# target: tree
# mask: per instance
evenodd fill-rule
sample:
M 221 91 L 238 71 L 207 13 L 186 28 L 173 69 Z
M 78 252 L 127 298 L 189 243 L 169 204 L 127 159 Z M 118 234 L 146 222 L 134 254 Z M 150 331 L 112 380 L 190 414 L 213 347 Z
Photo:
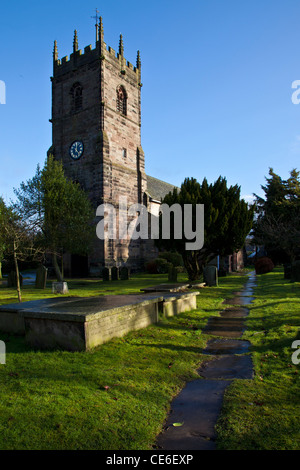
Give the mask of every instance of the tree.
M 254 241 L 258 244 L 264 245 L 269 255 L 276 261 L 286 261 L 287 259 L 292 263 L 300 253 L 300 173 L 296 169 L 290 170 L 290 177 L 285 181 L 270 168 L 269 171 L 270 178 L 266 178 L 267 184 L 261 187 L 265 193 L 265 199 L 256 195 L 256 208 L 257 216 L 253 228 Z
M 94 212 L 88 197 L 78 184 L 66 178 L 63 170 L 62 163 L 57 161 L 50 155 L 47 159 L 42 170 L 38 166 L 34 177 L 25 183 L 21 184 L 20 189 L 15 191 L 17 202 L 14 206 L 18 214 L 23 214 L 24 219 L 28 222 L 35 231 L 37 243 L 52 255 L 52 260 L 58 282 L 64 280 L 58 262 L 58 257 L 63 251 L 71 253 L 84 254 L 88 252 L 94 233 L 94 228 L 92 223 Z
M 244 200 L 240 200 L 240 188 L 236 185 L 228 188 L 226 178 L 219 177 L 217 181 L 213 184 L 208 184 L 206 177 L 200 185 L 195 178 L 186 178 L 183 183 L 179 192 L 175 189 L 166 196 L 162 202 L 171 206 L 179 203 L 184 214 L 184 204 L 192 204 L 193 208 L 198 204 L 204 204 L 204 246 L 199 250 L 186 250 L 186 242 L 188 241 L 185 236 L 180 240 L 174 239 L 174 232 L 171 232 L 170 240 L 163 240 L 160 233 L 159 247 L 164 247 L 171 251 L 176 251 L 182 255 L 190 280 L 198 279 L 205 265 L 216 256 L 225 256 L 237 251 L 243 246 L 245 239 L 249 232 L 252 226 L 254 207 L 248 205 Z M 195 209 L 193 215 L 193 225 L 195 230 Z
M 0 279 L 2 279 L 2 263 L 4 255 L 5 247 L 4 234 L 1 229 L 3 229 L 3 226 L 5 222 L 6 207 L 4 201 L 2 197 L 0 197 Z
M 11 207 L 7 207 L 2 199 L 0 199 L 0 237 L 2 249 L 2 253 L 6 256 L 12 256 L 13 258 L 16 276 L 18 299 L 20 303 L 22 301 L 20 279 L 19 262 L 28 260 L 35 261 L 41 261 L 44 255 L 44 250 L 36 244 L 36 236 L 35 232 Z

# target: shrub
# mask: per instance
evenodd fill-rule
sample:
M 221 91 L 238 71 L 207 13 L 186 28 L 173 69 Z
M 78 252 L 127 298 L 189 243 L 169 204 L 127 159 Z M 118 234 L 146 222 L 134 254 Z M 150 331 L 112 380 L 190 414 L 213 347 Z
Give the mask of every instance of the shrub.
M 155 260 L 151 260 L 153 261 L 149 261 L 146 265 L 146 271 L 150 274 L 158 274 L 157 264 L 156 264 Z
M 158 259 L 152 260 L 147 263 L 145 267 L 147 272 L 150 274 L 166 274 L 169 272 L 169 268 L 174 266 L 172 263 L 167 261 L 168 260 L 160 257 Z
M 164 252 L 159 254 L 159 259 L 165 259 L 175 267 L 180 266 L 184 266 L 183 260 L 181 255 L 179 253 L 171 252 Z
M 164 274 L 168 273 L 169 269 L 169 267 L 172 267 L 172 263 L 170 263 L 165 259 L 161 258 L 157 258 L 155 261 L 157 266 L 158 273 L 160 274 Z
M 255 264 L 255 268 L 256 274 L 262 274 L 267 273 L 273 271 L 274 267 L 273 261 L 270 258 L 266 257 L 262 257 L 257 260 Z

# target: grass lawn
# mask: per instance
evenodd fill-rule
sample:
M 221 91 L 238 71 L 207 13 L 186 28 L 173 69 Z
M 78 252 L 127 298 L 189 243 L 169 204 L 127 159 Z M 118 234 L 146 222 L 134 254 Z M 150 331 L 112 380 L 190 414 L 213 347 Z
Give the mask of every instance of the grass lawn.
M 257 276 L 258 285 L 254 292 L 255 300 L 250 308 L 250 314 L 247 320 L 247 330 L 242 338 L 251 341 L 252 346 L 251 350 L 255 368 L 255 378 L 251 381 L 236 380 L 227 390 L 225 397 L 222 415 L 218 424 L 219 437 L 218 442 L 218 449 L 269 450 L 300 450 L 300 366 L 292 363 L 292 354 L 296 351 L 291 348 L 293 342 L 300 339 L 300 283 L 291 283 L 283 278 L 283 271 L 277 268 L 271 273 Z
M 102 295 L 119 294 L 130 294 L 140 292 L 140 289 L 163 283 L 168 283 L 166 275 L 135 274 L 127 281 L 114 281 L 103 282 L 102 280 L 94 279 L 66 279 L 69 289 L 69 296 L 86 297 Z M 37 289 L 33 286 L 23 284 L 22 293 L 22 302 L 32 300 L 56 297 L 59 296 L 52 293 L 51 287 L 52 285 L 52 279 L 51 281 L 47 281 L 46 290 Z M 0 284 L 0 305 L 8 303 L 14 303 L 18 302 L 17 291 L 11 288 L 6 288 Z M 179 273 L 178 276 L 178 282 L 187 282 L 187 278 L 186 274 Z M 26 281 L 26 272 L 24 272 L 24 278 Z
M 246 279 L 240 275 L 231 275 L 220 279 L 220 287 L 202 289 L 196 310 L 168 319 L 142 330 L 131 333 L 120 339 L 115 339 L 89 352 L 43 351 L 34 351 L 27 346 L 23 338 L 0 333 L 0 339 L 5 341 L 7 350 L 6 365 L 0 365 L 1 398 L 0 403 L 0 449 L 83 449 L 114 450 L 151 449 L 168 413 L 171 400 L 184 386 L 185 382 L 197 377 L 196 370 L 206 356 L 200 354 L 209 338 L 201 332 L 210 316 L 217 315 L 225 298 L 231 297 L 232 291 L 240 289 Z M 165 276 L 136 275 L 129 281 L 106 283 L 95 281 L 69 281 L 71 295 L 87 295 L 112 294 L 137 292 L 143 287 L 167 281 Z M 50 290 L 40 291 L 25 285 L 22 292 L 24 300 L 53 297 Z M 0 303 L 16 302 L 15 291 L 0 286 Z
M 0 334 L 0 340 L 5 340 L 7 350 L 6 365 L 0 365 L 0 449 L 74 449 L 131 450 L 151 449 L 169 411 L 171 401 L 188 381 L 198 377 L 196 370 L 207 356 L 200 354 L 210 337 L 201 333 L 209 318 L 224 309 L 223 300 L 232 296 L 232 292 L 240 290 L 246 280 L 244 276 L 233 274 L 221 279 L 219 287 L 201 289 L 196 310 L 168 319 L 163 319 L 157 324 L 111 341 L 88 352 L 34 351 L 27 346 L 22 337 Z M 244 338 L 251 341 L 255 370 L 255 380 L 235 380 L 227 390 L 223 410 L 218 425 L 218 449 L 299 449 L 299 366 L 292 364 L 292 342 L 299 337 L 300 291 L 299 283 L 292 284 L 284 279 L 280 269 L 266 275 L 258 276 L 258 286 L 255 292 L 256 299 L 252 306 Z M 140 288 L 167 281 L 164 275 L 136 275 L 129 281 L 105 283 L 91 280 L 69 281 L 70 295 L 84 296 L 138 292 Z M 22 292 L 24 300 L 53 297 L 50 288 L 42 291 L 25 285 Z M 16 292 L 0 286 L 0 303 L 16 303 Z M 182 274 L 180 281 L 186 280 Z

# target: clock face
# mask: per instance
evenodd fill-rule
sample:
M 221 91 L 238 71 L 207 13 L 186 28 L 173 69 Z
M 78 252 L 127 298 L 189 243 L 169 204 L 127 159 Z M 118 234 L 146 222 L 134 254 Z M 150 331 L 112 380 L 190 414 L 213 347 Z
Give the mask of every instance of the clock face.
M 82 156 L 84 148 L 83 145 L 84 144 L 80 141 L 76 141 L 72 143 L 69 150 L 71 158 L 72 158 L 75 160 L 77 160 Z

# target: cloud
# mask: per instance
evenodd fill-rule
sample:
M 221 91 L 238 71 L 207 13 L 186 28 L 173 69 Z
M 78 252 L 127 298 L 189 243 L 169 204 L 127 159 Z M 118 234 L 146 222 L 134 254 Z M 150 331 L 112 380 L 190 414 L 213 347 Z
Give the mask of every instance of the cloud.
M 246 200 L 244 201 L 251 204 L 254 203 L 255 199 L 256 198 L 252 195 L 244 195 L 240 198 L 242 199 Z

